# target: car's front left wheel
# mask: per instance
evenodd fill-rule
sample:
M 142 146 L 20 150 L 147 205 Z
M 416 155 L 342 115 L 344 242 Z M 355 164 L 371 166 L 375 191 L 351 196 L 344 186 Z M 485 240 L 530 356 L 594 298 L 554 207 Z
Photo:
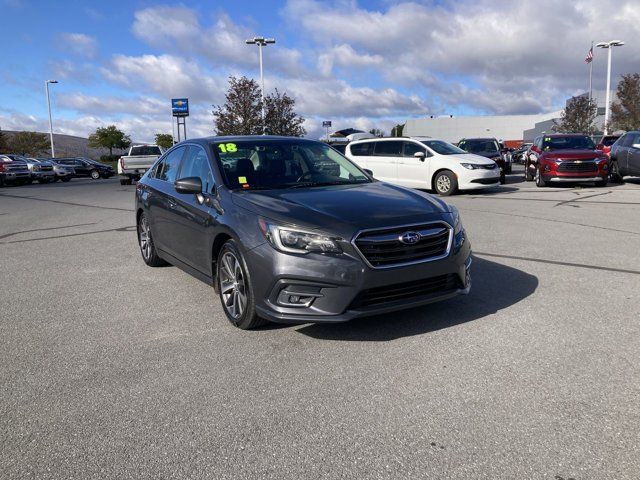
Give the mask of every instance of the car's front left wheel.
M 443 196 L 447 196 L 451 195 L 457 191 L 458 185 L 457 179 L 454 173 L 448 170 L 443 171 L 439 172 L 434 180 L 434 188 L 439 195 Z
M 216 280 L 218 293 L 226 316 L 231 323 L 241 329 L 253 329 L 269 322 L 256 314 L 254 295 L 250 277 L 246 265 L 238 246 L 234 240 L 228 240 L 223 246 L 218 255 Z
M 100 176 L 101 176 L 99 171 L 94 169 L 90 173 L 90 177 L 94 180 L 96 180 L 100 178 Z

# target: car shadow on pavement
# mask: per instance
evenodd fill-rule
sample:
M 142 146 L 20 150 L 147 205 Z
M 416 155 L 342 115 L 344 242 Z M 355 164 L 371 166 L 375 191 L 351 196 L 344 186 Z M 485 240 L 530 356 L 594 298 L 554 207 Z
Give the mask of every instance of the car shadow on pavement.
M 469 295 L 456 297 L 449 300 L 409 310 L 371 317 L 357 319 L 349 322 L 336 324 L 309 324 L 298 328 L 297 332 L 317 339 L 347 341 L 389 341 L 404 337 L 423 334 L 468 322 L 481 319 L 513 305 L 534 293 L 538 285 L 537 277 L 517 269 L 480 258 L 474 257 L 472 268 L 472 288 Z

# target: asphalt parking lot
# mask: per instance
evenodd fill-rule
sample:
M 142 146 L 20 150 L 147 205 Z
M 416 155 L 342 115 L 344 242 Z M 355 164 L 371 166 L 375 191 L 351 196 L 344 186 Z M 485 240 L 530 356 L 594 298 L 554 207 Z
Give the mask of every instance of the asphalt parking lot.
M 614 479 L 638 479 L 640 470 L 640 180 L 599 188 L 538 188 L 513 174 L 505 186 L 490 192 L 458 195 L 447 200 L 459 207 L 475 252 L 472 294 L 416 310 L 333 325 L 274 326 L 255 331 L 241 331 L 229 325 L 211 288 L 174 267 L 152 269 L 143 265 L 136 242 L 133 208 L 134 187 L 120 186 L 117 179 L 7 188 L 0 190 L 0 478 L 217 478 L 297 478 Z

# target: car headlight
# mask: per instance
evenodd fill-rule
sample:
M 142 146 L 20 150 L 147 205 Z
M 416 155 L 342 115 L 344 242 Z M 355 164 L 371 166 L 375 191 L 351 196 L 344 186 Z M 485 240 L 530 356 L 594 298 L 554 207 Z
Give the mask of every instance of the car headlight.
M 276 249 L 284 252 L 306 254 L 311 252 L 320 253 L 331 253 L 338 254 L 343 252 L 338 243 L 338 238 L 303 230 L 275 225 L 261 218 L 259 220 L 259 226 L 267 241 Z
M 471 170 L 478 169 L 482 168 L 482 166 L 477 164 L 465 163 L 461 163 L 462 166 L 467 169 Z
M 40 169 L 40 167 L 36 165 L 33 165 L 32 167 L 32 171 L 39 171 Z
M 460 251 L 466 240 L 466 232 L 463 227 L 458 209 L 454 206 L 450 206 L 451 210 L 450 214 L 452 218 L 452 222 L 454 226 L 453 254 L 455 254 Z
M 459 231 L 462 227 L 462 225 L 459 211 L 456 206 L 450 205 L 450 214 L 452 218 L 452 224 L 454 228 L 454 231 Z

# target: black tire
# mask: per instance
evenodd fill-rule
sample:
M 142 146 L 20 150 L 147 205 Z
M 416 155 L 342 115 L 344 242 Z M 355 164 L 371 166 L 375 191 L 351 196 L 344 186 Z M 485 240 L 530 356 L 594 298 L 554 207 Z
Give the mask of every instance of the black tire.
M 457 179 L 454 173 L 448 170 L 443 170 L 445 171 L 438 172 L 436 176 L 433 180 L 433 187 L 436 192 L 441 196 L 449 196 L 455 193 L 458 189 L 458 184 Z
M 543 179 L 539 168 L 537 168 L 535 178 L 536 186 L 540 188 L 545 187 L 547 186 L 547 182 Z
M 130 185 L 131 183 L 132 182 L 128 179 L 120 179 L 120 185 L 124 186 L 126 185 Z
M 595 182 L 595 186 L 600 188 L 602 187 L 606 187 L 608 183 L 608 176 L 607 176 L 602 179 L 603 180 L 597 181 Z
M 90 171 L 90 177 L 94 180 L 96 180 L 100 178 L 101 176 L 99 171 L 95 169 Z
M 511 174 L 512 172 L 512 165 L 509 161 L 509 163 L 507 163 L 505 167 L 505 171 L 507 174 Z
M 62 177 L 61 180 L 63 182 L 68 182 L 72 179 L 69 177 Z
M 0 176 L 0 188 L 4 187 L 5 186 L 5 182 L 3 177 Z
M 506 176 L 504 171 L 501 171 L 500 174 L 500 184 L 504 185 L 506 182 Z
M 143 260 L 149 267 L 156 267 L 163 266 L 168 263 L 158 256 L 151 233 L 150 227 L 145 215 L 141 214 L 138 220 L 137 229 L 138 242 Z
M 33 179 L 31 179 L 24 181 L 20 182 L 21 185 L 31 185 L 33 183 Z
M 255 307 L 255 300 L 251 281 L 245 261 L 235 241 L 230 239 L 224 244 L 219 253 L 216 266 L 216 288 L 226 317 L 233 325 L 244 330 L 251 329 L 267 324 L 268 320 L 262 318 L 257 315 Z
M 610 171 L 610 179 L 612 182 L 621 184 L 624 183 L 623 176 L 620 171 L 619 168 L 617 161 L 613 161 L 611 162 Z

